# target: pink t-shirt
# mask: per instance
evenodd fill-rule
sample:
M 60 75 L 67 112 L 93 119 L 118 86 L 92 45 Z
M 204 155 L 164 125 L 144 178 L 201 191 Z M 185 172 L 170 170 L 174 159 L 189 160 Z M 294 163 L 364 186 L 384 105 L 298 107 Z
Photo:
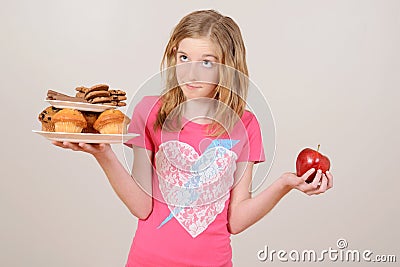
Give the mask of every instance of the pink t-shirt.
M 257 163 L 265 160 L 261 134 L 257 118 L 250 112 L 246 110 L 240 120 L 236 123 L 231 133 L 218 138 L 205 136 L 207 125 L 184 120 L 183 129 L 177 132 L 154 131 L 153 127 L 161 103 L 158 96 L 149 96 L 143 98 L 135 107 L 128 132 L 141 134 L 139 136 L 128 141 L 125 145 L 142 147 L 152 151 L 153 155 L 152 163 L 154 168 L 152 180 L 153 188 L 153 211 L 146 220 L 139 220 L 126 265 L 128 267 L 162 266 L 187 267 L 191 266 L 202 267 L 227 267 L 232 266 L 232 251 L 230 243 L 230 234 L 228 230 L 228 210 L 236 163 L 242 161 L 252 161 Z

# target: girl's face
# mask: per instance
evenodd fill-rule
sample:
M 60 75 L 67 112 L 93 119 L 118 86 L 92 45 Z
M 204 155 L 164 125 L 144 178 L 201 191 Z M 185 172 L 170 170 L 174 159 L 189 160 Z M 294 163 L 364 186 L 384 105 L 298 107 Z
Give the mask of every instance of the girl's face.
M 187 100 L 188 99 L 193 99 L 203 97 L 213 97 L 219 80 L 218 71 L 218 64 L 219 60 L 213 44 L 208 38 L 185 38 L 179 43 L 176 54 L 177 58 L 176 60 L 177 64 L 176 68 L 177 78 L 179 84 Z

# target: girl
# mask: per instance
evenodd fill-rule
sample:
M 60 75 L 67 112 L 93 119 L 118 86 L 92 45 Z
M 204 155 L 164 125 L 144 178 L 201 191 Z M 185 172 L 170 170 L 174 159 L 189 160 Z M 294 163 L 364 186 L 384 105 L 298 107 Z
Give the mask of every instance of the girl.
M 175 28 L 166 47 L 162 63 L 166 70 L 166 89 L 160 97 L 144 97 L 135 108 L 129 130 L 141 135 L 125 143 L 135 152 L 131 176 L 119 161 L 109 145 L 105 144 L 93 145 L 82 143 L 54 142 L 56 146 L 92 154 L 103 169 L 117 195 L 139 221 L 126 266 L 232 266 L 232 252 L 230 244 L 230 235 L 242 232 L 266 215 L 284 195 L 295 189 L 310 195 L 321 194 L 333 186 L 333 176 L 328 172 L 324 174 L 319 170 L 311 169 L 301 177 L 289 172 L 283 174 L 271 185 L 254 198 L 248 190 L 251 184 L 253 165 L 265 160 L 260 129 L 255 115 L 245 109 L 248 84 L 246 77 L 248 76 L 244 43 L 238 26 L 232 19 L 212 10 L 191 12 L 181 20 Z M 315 179 L 309 184 L 304 181 L 316 171 Z

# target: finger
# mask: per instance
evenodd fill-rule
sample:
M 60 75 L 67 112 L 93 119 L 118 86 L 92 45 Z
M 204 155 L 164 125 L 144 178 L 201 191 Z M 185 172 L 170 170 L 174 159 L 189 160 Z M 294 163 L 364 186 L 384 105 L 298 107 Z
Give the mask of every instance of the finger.
M 307 180 L 309 176 L 313 174 L 315 172 L 315 168 L 312 168 L 310 169 L 300 177 L 305 181 Z
M 324 193 L 328 188 L 328 179 L 326 175 L 324 174 L 323 174 L 320 187 L 318 190 L 318 193 Z
M 64 147 L 69 148 L 75 151 L 79 151 L 83 150 L 79 147 L 78 143 L 64 142 L 63 143 Z
M 316 189 L 319 187 L 322 175 L 322 170 L 320 169 L 318 169 L 317 173 L 313 180 L 311 184 L 312 184 L 313 188 Z
M 303 182 L 296 187 L 296 189 L 297 189 L 302 192 L 307 194 L 307 193 L 312 191 L 313 190 L 315 189 L 313 188 L 312 187 L 311 189 L 310 184 L 307 183 L 303 181 Z
M 63 143 L 59 141 L 52 141 L 52 144 L 56 146 L 64 148 Z
M 327 189 L 328 180 L 326 176 L 324 174 L 322 177 L 321 183 L 318 189 L 311 191 L 308 192 L 309 195 L 318 195 L 325 192 Z
M 309 194 L 309 193 L 314 191 L 316 190 L 312 184 L 310 183 L 308 183 L 304 181 L 301 182 L 301 183 L 296 186 L 296 190 L 297 189 L 304 193 Z
M 83 150 L 82 151 L 95 155 L 94 154 L 102 152 L 104 152 L 109 144 L 99 143 L 101 144 L 96 144 L 78 143 L 79 147 Z
M 329 189 L 333 187 L 333 174 L 332 176 L 331 172 L 327 171 L 325 172 L 326 174 L 326 178 L 327 176 L 328 182 L 327 189 Z
M 82 151 L 93 154 L 93 153 L 98 152 L 99 146 L 95 144 L 81 143 L 78 144 L 78 145 Z
M 72 148 L 69 142 L 53 141 L 52 143 L 55 145 L 65 149 L 72 149 Z

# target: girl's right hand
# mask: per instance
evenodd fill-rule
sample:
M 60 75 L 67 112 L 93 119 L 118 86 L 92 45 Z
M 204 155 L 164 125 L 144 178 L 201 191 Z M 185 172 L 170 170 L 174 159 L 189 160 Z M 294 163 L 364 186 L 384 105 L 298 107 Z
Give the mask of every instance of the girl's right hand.
M 91 154 L 96 157 L 112 152 L 112 150 L 110 144 L 103 144 L 105 143 L 100 144 L 96 144 L 78 143 L 64 142 L 56 141 L 52 141 L 52 144 L 59 147 L 66 149 L 70 149 L 74 151 L 80 151 L 85 152 Z

